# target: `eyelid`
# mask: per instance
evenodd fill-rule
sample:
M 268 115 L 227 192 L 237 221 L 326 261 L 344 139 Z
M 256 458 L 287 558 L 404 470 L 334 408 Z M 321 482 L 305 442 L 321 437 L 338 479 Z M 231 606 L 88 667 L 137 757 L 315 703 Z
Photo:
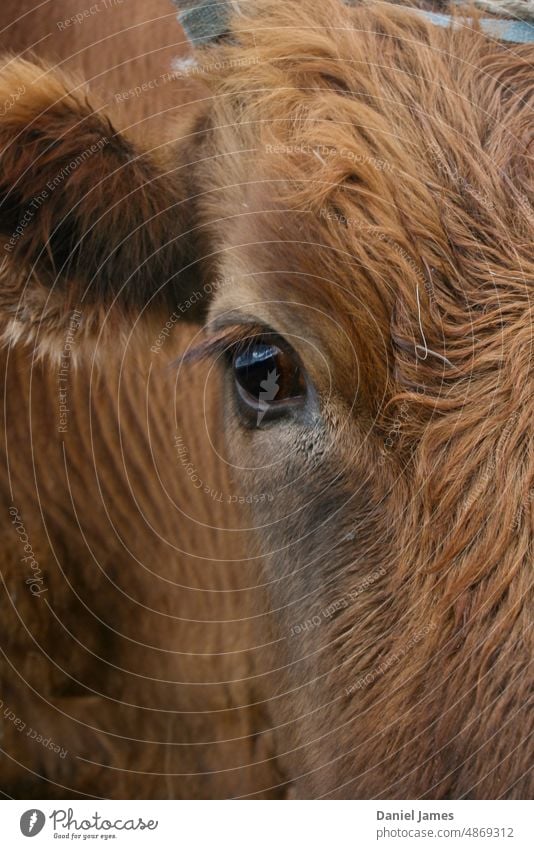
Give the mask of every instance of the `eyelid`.
M 275 331 L 265 325 L 255 324 L 228 324 L 212 330 L 207 329 L 208 337 L 185 354 L 182 361 L 187 362 L 203 360 L 209 358 L 222 355 L 239 344 L 249 339 L 270 335 L 277 337 Z

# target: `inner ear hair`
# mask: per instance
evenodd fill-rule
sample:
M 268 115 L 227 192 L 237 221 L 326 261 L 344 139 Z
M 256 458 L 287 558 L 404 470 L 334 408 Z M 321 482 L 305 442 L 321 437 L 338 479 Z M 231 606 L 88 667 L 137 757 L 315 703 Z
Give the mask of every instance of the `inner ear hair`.
M 201 252 L 194 217 L 194 161 L 201 131 L 199 114 L 191 115 L 180 129 L 180 140 L 149 151 L 138 148 L 125 134 L 117 131 L 103 109 L 92 106 L 84 86 L 41 63 L 7 56 L 0 66 L 0 179 L 0 322 L 16 324 L 19 337 L 39 324 L 77 307 L 94 317 L 115 305 L 124 313 L 137 313 L 149 305 L 167 308 L 186 297 L 198 280 L 197 260 Z

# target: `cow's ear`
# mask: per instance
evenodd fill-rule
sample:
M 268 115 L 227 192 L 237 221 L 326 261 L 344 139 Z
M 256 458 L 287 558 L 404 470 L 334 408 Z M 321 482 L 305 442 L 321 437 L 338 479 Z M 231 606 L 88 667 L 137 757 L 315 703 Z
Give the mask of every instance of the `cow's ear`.
M 99 332 L 106 321 L 112 326 L 145 313 L 166 312 L 199 287 L 201 249 L 195 215 L 194 161 L 201 131 L 198 112 L 180 129 L 177 141 L 149 151 L 140 150 L 124 134 L 118 133 L 104 111 L 91 107 L 84 88 L 45 67 L 19 59 L 7 58 L 0 76 L 0 331 L 5 340 L 31 341 L 50 351 L 63 337 L 73 309 L 79 310 L 86 339 Z M 184 314 L 194 319 L 192 309 Z

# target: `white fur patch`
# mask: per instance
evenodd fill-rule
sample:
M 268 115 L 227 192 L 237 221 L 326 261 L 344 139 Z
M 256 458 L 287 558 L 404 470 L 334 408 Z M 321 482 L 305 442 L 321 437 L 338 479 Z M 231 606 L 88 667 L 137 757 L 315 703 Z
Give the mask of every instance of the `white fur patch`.
M 191 69 L 197 66 L 197 60 L 192 56 L 185 56 L 187 57 L 176 58 L 172 60 L 171 66 L 173 71 L 179 75 L 183 75 L 188 73 Z

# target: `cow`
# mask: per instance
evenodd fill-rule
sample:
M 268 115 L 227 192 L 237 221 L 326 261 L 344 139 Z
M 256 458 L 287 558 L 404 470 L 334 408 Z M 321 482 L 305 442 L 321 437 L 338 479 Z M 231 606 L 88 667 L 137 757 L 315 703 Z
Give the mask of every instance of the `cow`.
M 39 413 L 39 451 L 6 491 L 10 540 L 6 547 L 10 720 L 14 749 L 29 722 L 42 742 L 25 741 L 11 771 L 27 770 L 25 791 L 93 795 L 250 796 L 302 798 L 527 798 L 532 791 L 532 566 L 533 492 L 531 328 L 534 216 L 531 42 L 509 41 L 473 8 L 438 14 L 426 4 L 253 1 L 231 5 L 212 41 L 177 63 L 177 73 L 206 87 L 179 116 L 173 139 L 150 145 L 115 126 L 109 114 L 63 73 L 24 59 L 6 59 L 1 75 L 0 231 L 4 240 L 0 319 L 7 355 L 31 359 L 27 380 L 8 370 L 6 462 L 15 468 L 9 445 L 15 411 L 23 410 L 16 434 L 28 454 L 28 420 Z M 62 733 L 73 741 L 68 755 L 52 751 Z M 45 542 L 52 552 L 46 575 L 39 567 Z M 161 353 L 173 347 L 174 365 L 161 368 Z M 64 438 L 49 443 L 54 416 Z M 12 534 L 30 560 L 22 567 Z M 87 420 L 87 391 L 98 393 Z M 153 357 L 159 374 L 152 397 Z M 206 530 L 187 536 L 194 521 Z

